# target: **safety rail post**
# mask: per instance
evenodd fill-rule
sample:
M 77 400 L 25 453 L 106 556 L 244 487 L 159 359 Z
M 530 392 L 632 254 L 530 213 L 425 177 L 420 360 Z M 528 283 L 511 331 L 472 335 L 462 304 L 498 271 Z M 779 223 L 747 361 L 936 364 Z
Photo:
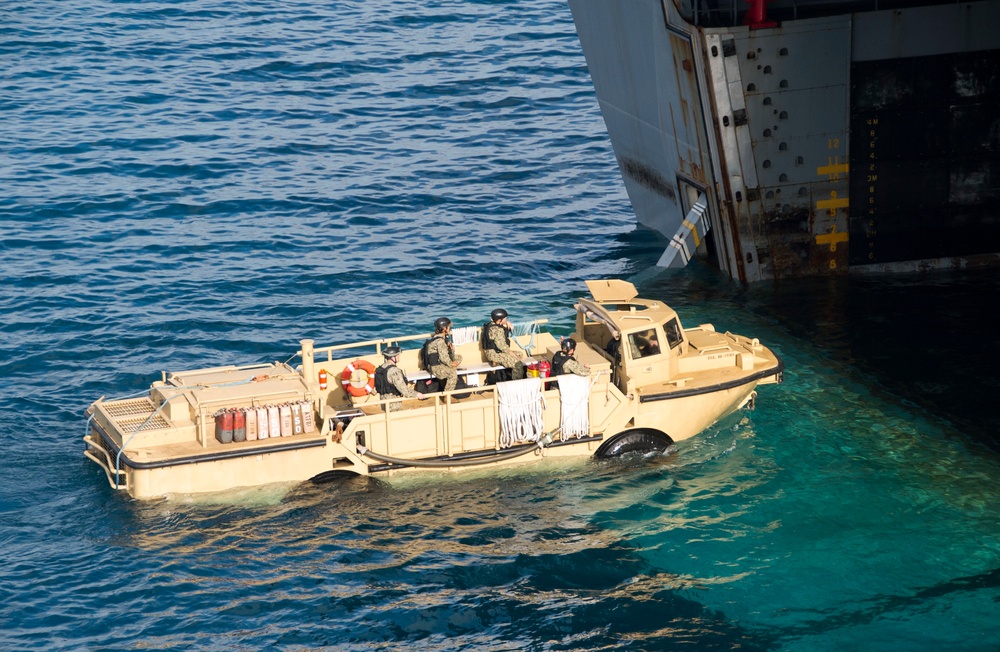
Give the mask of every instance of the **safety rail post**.
M 436 453 L 441 456 L 446 448 L 445 429 L 443 421 L 444 417 L 443 414 L 444 404 L 440 395 L 434 395 L 435 425 L 435 431 L 437 435 L 436 440 Z
M 452 456 L 451 417 L 452 394 L 448 393 L 445 397 L 445 402 L 444 417 L 445 421 L 444 425 L 445 435 L 445 455 Z
M 494 449 L 498 451 L 501 449 L 501 434 L 500 430 L 501 428 L 499 412 L 499 393 L 494 389 L 492 393 L 493 419 L 494 423 Z
M 84 451 L 84 455 L 99 465 L 100 468 L 106 473 L 106 477 L 112 489 L 122 489 L 116 482 L 112 480 L 112 469 L 114 465 L 108 452 L 103 444 L 99 444 L 89 433 L 82 440 L 89 445 Z M 100 459 L 98 456 L 91 452 L 91 448 L 97 449 L 104 459 Z M 126 474 L 119 473 L 116 477 Z
M 302 365 L 302 375 L 307 384 L 314 382 L 314 340 L 309 339 L 300 340 Z

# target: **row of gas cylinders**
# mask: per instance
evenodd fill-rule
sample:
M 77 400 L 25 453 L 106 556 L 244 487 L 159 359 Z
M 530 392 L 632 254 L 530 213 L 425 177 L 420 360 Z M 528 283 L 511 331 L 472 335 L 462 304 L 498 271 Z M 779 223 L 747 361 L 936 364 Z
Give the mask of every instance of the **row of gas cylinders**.
M 246 407 L 222 409 L 215 414 L 216 439 L 223 444 L 289 436 L 312 432 L 317 429 L 310 401 L 294 401 L 288 403 L 255 407 Z

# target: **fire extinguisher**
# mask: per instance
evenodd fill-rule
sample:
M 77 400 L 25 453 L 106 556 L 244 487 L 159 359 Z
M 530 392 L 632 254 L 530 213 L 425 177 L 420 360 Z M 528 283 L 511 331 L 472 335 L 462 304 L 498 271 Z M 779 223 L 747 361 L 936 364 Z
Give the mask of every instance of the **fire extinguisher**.
M 321 369 L 318 374 L 319 382 L 319 386 L 320 390 L 327 390 L 327 385 L 328 375 L 326 369 Z

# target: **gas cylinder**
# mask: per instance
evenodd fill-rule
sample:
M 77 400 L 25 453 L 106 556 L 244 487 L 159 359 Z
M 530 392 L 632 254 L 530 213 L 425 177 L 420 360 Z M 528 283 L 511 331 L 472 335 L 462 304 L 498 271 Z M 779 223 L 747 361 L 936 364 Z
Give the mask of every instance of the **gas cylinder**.
M 266 407 L 261 406 L 261 407 L 256 408 L 257 422 L 258 426 L 257 431 L 258 435 L 258 439 L 267 439 L 269 435 L 268 420 L 268 415 Z
M 543 360 L 538 362 L 538 366 L 539 376 L 542 378 L 549 378 L 551 371 L 551 365 L 549 361 Z
M 293 434 L 303 434 L 303 427 L 301 413 L 301 407 L 300 403 L 296 401 L 291 403 L 290 406 L 292 417 L 292 428 Z
M 233 442 L 233 414 L 228 410 L 221 410 L 215 414 L 216 438 L 220 443 L 227 444 Z
M 245 413 L 242 408 L 234 408 L 231 410 L 233 419 L 233 442 L 242 442 L 246 441 Z
M 301 401 L 300 406 L 301 406 L 302 414 L 303 429 L 305 433 L 309 433 L 315 431 L 315 421 L 311 404 L 309 401 Z
M 531 377 L 535 378 L 539 377 L 539 366 L 537 362 L 531 362 L 526 367 L 526 377 Z
M 286 403 L 279 406 L 280 422 L 280 432 L 282 437 L 290 436 L 293 434 L 292 425 L 292 419 L 290 406 Z
M 319 382 L 319 386 L 320 390 L 327 390 L 327 385 L 328 375 L 326 369 L 320 369 L 318 373 Z
M 246 441 L 253 441 L 258 439 L 257 416 L 257 409 L 250 407 L 245 410 L 246 420 Z
M 269 436 L 272 438 L 281 437 L 280 418 L 278 406 L 274 405 L 268 405 Z

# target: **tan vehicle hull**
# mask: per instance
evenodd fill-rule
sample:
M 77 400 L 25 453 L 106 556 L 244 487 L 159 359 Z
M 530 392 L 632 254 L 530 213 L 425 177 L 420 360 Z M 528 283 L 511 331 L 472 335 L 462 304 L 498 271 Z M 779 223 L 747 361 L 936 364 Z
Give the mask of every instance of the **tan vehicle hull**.
M 98 400 L 90 406 L 85 455 L 103 469 L 111 486 L 140 499 L 327 478 L 343 473 L 382 475 L 431 469 L 444 470 L 527 463 L 546 457 L 612 455 L 633 451 L 658 450 L 695 435 L 754 399 L 756 386 L 781 381 L 782 364 L 774 354 L 751 338 L 715 332 L 711 326 L 676 331 L 671 339 L 662 327 L 677 317 L 668 307 L 628 296 L 631 285 L 620 281 L 598 281 L 613 287 L 612 311 L 593 286 L 594 298 L 578 304 L 576 359 L 589 366 L 590 377 L 573 397 L 559 378 L 537 378 L 485 386 L 489 367 L 476 340 L 455 346 L 464 359 L 463 375 L 476 387 L 403 400 L 400 411 L 384 411 L 388 400 L 371 391 L 365 371 L 381 363 L 384 346 L 425 340 L 425 334 L 318 348 L 303 339 L 298 368 L 280 364 L 214 368 L 172 373 L 153 383 L 148 397 L 115 401 Z M 224 435 L 220 411 L 260 414 L 277 405 L 300 407 L 295 423 L 271 428 L 263 440 L 260 423 L 244 423 L 245 441 L 229 441 Z M 640 335 L 648 335 L 652 324 L 671 346 L 643 358 L 634 345 L 617 358 L 603 350 L 613 336 L 634 344 L 629 315 L 642 314 Z M 514 338 L 528 360 L 549 360 L 561 345 L 552 335 L 535 330 L 542 321 L 532 323 L 531 332 Z M 526 410 L 535 415 L 531 431 L 511 433 L 510 414 L 520 414 L 510 400 L 514 389 L 528 397 Z M 418 349 L 404 350 L 399 365 L 418 383 L 428 374 L 418 369 Z M 567 434 L 570 413 L 587 425 Z

